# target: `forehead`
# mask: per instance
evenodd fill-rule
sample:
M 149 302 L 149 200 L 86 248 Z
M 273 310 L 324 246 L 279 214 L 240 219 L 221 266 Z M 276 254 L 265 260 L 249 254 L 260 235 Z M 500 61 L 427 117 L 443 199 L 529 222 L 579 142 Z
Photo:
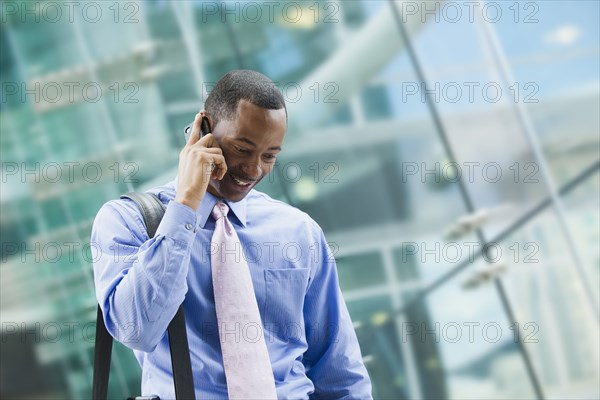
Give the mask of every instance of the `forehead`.
M 255 140 L 282 140 L 287 127 L 287 122 L 285 109 L 271 110 L 262 108 L 251 103 L 245 100 L 241 100 L 238 104 L 235 119 L 232 123 L 236 126 L 235 132 L 230 132 L 235 136 L 242 136 L 251 137 Z
M 237 106 L 236 114 L 235 118 L 238 123 L 249 123 L 265 125 L 266 124 L 280 124 L 282 115 L 285 122 L 286 120 L 286 116 L 285 109 L 272 110 L 263 108 L 252 103 L 246 100 L 240 100 Z

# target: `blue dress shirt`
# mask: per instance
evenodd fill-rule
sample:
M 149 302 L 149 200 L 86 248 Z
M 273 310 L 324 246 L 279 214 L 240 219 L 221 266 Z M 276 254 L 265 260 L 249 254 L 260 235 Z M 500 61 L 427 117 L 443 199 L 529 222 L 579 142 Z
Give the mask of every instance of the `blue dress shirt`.
M 142 368 L 142 395 L 159 395 L 163 399 L 175 398 L 168 340 L 166 328 L 183 301 L 197 399 L 227 398 L 227 389 L 220 347 L 211 276 L 211 239 L 216 223 L 210 214 L 218 199 L 207 191 L 197 211 L 175 201 L 176 178 L 172 182 L 152 190 L 168 208 L 154 238 L 148 238 L 142 216 L 131 200 L 112 200 L 103 205 L 95 219 L 92 232 L 92 243 L 96 296 L 103 311 L 107 329 L 115 339 L 132 349 Z M 230 256 L 243 256 L 249 265 L 279 399 L 350 399 L 371 399 L 371 383 L 363 362 L 356 335 L 339 287 L 335 261 L 320 226 L 303 212 L 254 189 L 240 202 L 229 202 L 229 218 L 240 239 L 242 249 L 230 249 Z

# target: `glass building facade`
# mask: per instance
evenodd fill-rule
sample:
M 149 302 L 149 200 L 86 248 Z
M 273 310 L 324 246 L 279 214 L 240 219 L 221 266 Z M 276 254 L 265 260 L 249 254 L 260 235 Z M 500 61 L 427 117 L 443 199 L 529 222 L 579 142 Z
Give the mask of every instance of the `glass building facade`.
M 90 398 L 96 305 L 91 263 L 95 251 L 89 240 L 93 218 L 103 203 L 126 192 L 144 190 L 173 180 L 184 139 L 182 130 L 198 112 L 215 82 L 229 70 L 242 68 L 259 70 L 277 83 L 288 103 L 289 129 L 276 168 L 257 188 L 310 214 L 324 230 L 336 258 L 340 282 L 373 384 L 373 397 L 384 399 L 600 398 L 599 300 L 600 286 L 600 148 L 600 50 L 599 3 L 594 1 L 470 2 L 438 1 L 324 1 L 270 2 L 146 1 L 2 1 L 0 33 L 2 191 L 0 195 L 1 217 L 0 318 L 1 322 L 0 391 L 1 398 Z M 141 371 L 129 349 L 114 345 L 110 392 L 111 399 L 139 393 Z

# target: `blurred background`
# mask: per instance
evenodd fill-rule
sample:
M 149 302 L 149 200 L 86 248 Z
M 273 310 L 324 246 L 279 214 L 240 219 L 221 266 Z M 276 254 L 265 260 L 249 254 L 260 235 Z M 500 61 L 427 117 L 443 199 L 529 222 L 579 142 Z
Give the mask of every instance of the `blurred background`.
M 599 312 L 600 272 L 599 158 L 600 53 L 599 2 L 595 1 L 409 1 L 203 2 L 202 1 L 1 1 L 1 219 L 0 316 L 2 332 L 0 359 L 0 398 L 90 398 L 96 308 L 89 241 L 91 225 L 101 204 L 126 192 L 145 190 L 173 180 L 183 139 L 182 130 L 201 108 L 212 85 L 229 70 L 242 68 L 259 70 L 275 81 L 287 100 L 290 124 L 277 167 L 258 189 L 308 212 L 322 227 L 335 254 L 340 282 L 373 384 L 374 398 L 401 399 L 600 398 Z M 117 343 L 113 355 L 110 395 L 116 399 L 139 393 L 140 369 L 130 351 Z

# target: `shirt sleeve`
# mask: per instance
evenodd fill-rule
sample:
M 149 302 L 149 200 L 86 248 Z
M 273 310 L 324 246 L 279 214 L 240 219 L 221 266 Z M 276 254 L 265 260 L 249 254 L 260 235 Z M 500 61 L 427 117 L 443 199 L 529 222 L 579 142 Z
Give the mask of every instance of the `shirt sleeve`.
M 304 313 L 308 350 L 304 353 L 303 362 L 308 376 L 315 386 L 315 392 L 311 395 L 310 399 L 372 399 L 371 381 L 362 360 L 362 356 L 356 334 L 339 286 L 336 263 L 322 231 L 319 227 L 316 234 L 319 252 L 310 277 L 305 298 Z
M 168 205 L 164 216 L 153 239 L 148 237 L 144 223 L 135 203 L 129 200 L 121 200 L 105 203 L 94 220 L 90 246 L 92 250 L 93 266 L 97 300 L 103 312 L 105 324 L 109 333 L 117 340 L 130 348 L 147 352 L 153 351 L 165 333 L 169 323 L 184 299 L 188 289 L 186 280 L 192 243 L 197 229 L 197 220 L 195 212 L 187 206 L 173 201 Z

